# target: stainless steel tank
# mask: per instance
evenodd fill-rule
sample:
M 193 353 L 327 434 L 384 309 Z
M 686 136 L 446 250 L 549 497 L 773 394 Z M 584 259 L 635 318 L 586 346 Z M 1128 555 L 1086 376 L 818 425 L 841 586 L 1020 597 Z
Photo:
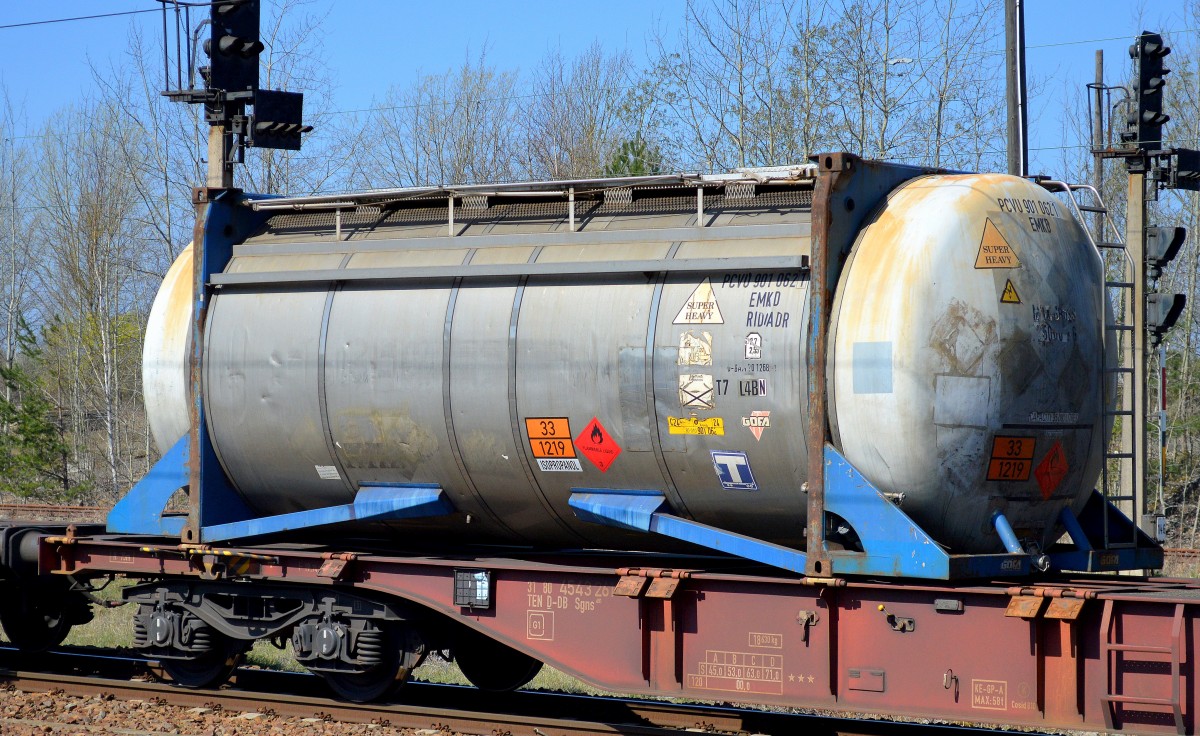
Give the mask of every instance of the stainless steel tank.
M 808 255 L 811 181 L 792 182 L 743 201 L 710 197 L 706 227 L 696 227 L 695 191 L 657 193 L 654 200 L 598 207 L 571 233 L 562 212 L 491 212 L 454 237 L 418 216 L 358 231 L 305 215 L 277 215 L 263 232 L 237 247 L 207 314 L 203 383 L 208 429 L 228 477 L 250 505 L 265 515 L 349 502 L 363 482 L 440 483 L 461 513 L 453 517 L 396 524 L 384 534 L 406 541 L 420 534 L 554 546 L 648 547 L 649 540 L 577 520 L 566 503 L 572 488 L 642 489 L 665 492 L 675 513 L 734 532 L 800 547 L 805 514 L 808 281 L 798 269 L 751 270 L 754 259 Z M 1053 522 L 1062 506 L 1080 507 L 1097 479 L 1104 437 L 1101 404 L 1104 306 L 1100 260 L 1073 218 L 1053 196 L 1023 179 L 997 175 L 921 177 L 898 188 L 862 231 L 838 286 L 830 340 L 829 399 L 834 442 L 848 459 L 941 542 L 960 552 L 998 552 L 1002 545 L 987 523 L 992 510 L 1002 508 L 1022 536 L 1047 544 L 1057 537 Z M 147 382 L 148 407 L 157 440 L 186 426 L 186 407 L 170 384 Z M 176 337 L 148 336 L 146 370 L 184 373 Z M 708 271 L 612 275 L 613 263 L 722 264 Z M 167 278 L 155 304 L 176 312 L 190 305 L 190 280 Z M 439 271 L 464 277 L 435 283 L 370 279 Z M 153 322 L 151 330 L 183 330 L 187 314 Z M 345 275 L 283 285 L 288 273 Z

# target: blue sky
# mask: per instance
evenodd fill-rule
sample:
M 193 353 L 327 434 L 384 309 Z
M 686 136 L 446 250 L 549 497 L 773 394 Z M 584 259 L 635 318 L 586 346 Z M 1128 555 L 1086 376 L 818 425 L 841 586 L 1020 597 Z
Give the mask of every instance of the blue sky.
M 457 65 L 486 46 L 490 60 L 504 68 L 529 69 L 550 49 L 559 46 L 568 57 L 598 40 L 607 48 L 627 47 L 637 58 L 645 58 L 647 33 L 657 25 L 670 29 L 678 26 L 684 0 L 606 0 L 602 3 L 532 0 L 509 2 L 466 0 L 421 4 L 400 0 L 316 0 L 307 6 L 310 13 L 326 16 L 325 54 L 332 73 L 340 82 L 336 100 L 340 109 L 365 108 L 391 84 L 411 80 L 419 73 L 439 72 Z M 1031 100 L 1030 139 L 1035 170 L 1051 172 L 1064 139 L 1061 96 L 1093 79 L 1094 50 L 1104 48 L 1108 77 L 1114 78 L 1128 70 L 1127 46 L 1140 29 L 1196 33 L 1183 19 L 1184 0 L 1025 0 L 1029 77 L 1042 82 L 1042 94 Z M 123 54 L 130 25 L 141 24 L 150 38 L 161 30 L 161 19 L 158 13 L 0 29 L 0 79 L 14 104 L 23 109 L 28 129 L 35 130 L 50 113 L 87 93 L 90 87 L 89 62 L 103 68 Z M 39 2 L 0 1 L 0 26 L 34 21 L 159 7 L 153 0 L 58 0 Z M 1002 44 L 1003 18 L 998 11 L 996 21 L 997 48 Z

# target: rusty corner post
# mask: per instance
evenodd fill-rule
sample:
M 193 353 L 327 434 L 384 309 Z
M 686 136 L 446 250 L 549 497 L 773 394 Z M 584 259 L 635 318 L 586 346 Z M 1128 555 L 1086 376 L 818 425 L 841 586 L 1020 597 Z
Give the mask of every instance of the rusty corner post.
M 198 542 L 200 538 L 201 515 L 199 497 L 201 485 L 201 468 L 200 451 L 202 439 L 201 414 L 202 401 L 201 384 L 203 327 L 207 302 L 204 296 L 205 282 L 203 248 L 209 196 L 208 187 L 198 187 L 193 190 L 193 203 L 195 210 L 195 222 L 192 241 L 193 275 L 193 303 L 190 330 L 191 343 L 188 355 L 187 391 L 189 424 L 187 505 L 188 514 L 181 538 L 182 542 Z
M 208 279 L 205 245 L 206 223 L 210 203 L 215 194 L 233 187 L 233 158 L 231 152 L 232 138 L 225 123 L 211 123 L 208 134 L 208 163 L 205 186 L 193 188 L 193 203 L 195 210 L 195 222 L 192 239 L 193 277 L 193 302 L 187 388 L 189 421 L 188 495 L 188 515 L 181 542 L 200 542 L 201 513 L 200 499 L 203 438 L 202 433 L 206 432 L 202 418 L 202 350 L 205 319 L 208 302 L 206 290 Z
M 834 196 L 853 172 L 857 157 L 847 153 L 833 153 L 814 156 L 818 166 L 818 176 L 814 191 L 811 215 L 811 240 L 807 359 L 809 415 L 807 442 L 808 449 L 806 563 L 806 576 L 828 576 L 833 573 L 825 543 L 825 469 L 824 448 L 829 435 L 827 416 L 826 378 L 829 318 L 837 274 L 840 269 L 840 253 L 830 248 L 830 232 L 833 224 Z

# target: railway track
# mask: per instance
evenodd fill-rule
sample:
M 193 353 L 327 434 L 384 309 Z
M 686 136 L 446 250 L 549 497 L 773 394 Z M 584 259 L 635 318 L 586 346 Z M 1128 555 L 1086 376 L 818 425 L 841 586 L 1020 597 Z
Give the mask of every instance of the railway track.
M 85 506 L 73 505 L 0 503 L 0 519 L 12 519 L 46 521 L 79 522 L 97 522 L 102 521 L 108 509 L 96 506 Z
M 569 736 L 583 734 L 617 734 L 656 736 L 691 731 L 738 734 L 827 734 L 875 736 L 906 736 L 931 732 L 953 736 L 986 732 L 962 726 L 857 719 L 725 707 L 526 691 L 502 694 L 487 693 L 468 687 L 412 682 L 404 688 L 395 702 L 380 704 L 355 704 L 330 700 L 320 679 L 303 674 L 247 669 L 238 670 L 231 684 L 218 690 L 187 690 L 147 679 L 155 663 L 111 653 L 75 649 L 38 656 L 36 660 L 9 649 L 0 649 L 0 687 L 28 692 L 45 692 L 56 696 L 100 697 L 200 709 L 411 729 L 428 733 L 505 734 L 512 736 Z M 1018 733 L 986 728 L 988 734 Z

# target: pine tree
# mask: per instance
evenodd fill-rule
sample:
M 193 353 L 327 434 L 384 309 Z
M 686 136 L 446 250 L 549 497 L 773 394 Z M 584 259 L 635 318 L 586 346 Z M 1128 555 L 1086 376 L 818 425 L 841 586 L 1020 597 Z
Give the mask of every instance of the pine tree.
M 23 320 L 19 326 L 17 338 L 21 360 L 14 359 L 0 369 L 0 490 L 24 498 L 52 501 L 68 500 L 78 494 L 80 487 L 71 488 L 65 469 L 67 448 L 52 417 L 54 408 L 29 370 L 36 367 L 41 357 L 35 340 Z

